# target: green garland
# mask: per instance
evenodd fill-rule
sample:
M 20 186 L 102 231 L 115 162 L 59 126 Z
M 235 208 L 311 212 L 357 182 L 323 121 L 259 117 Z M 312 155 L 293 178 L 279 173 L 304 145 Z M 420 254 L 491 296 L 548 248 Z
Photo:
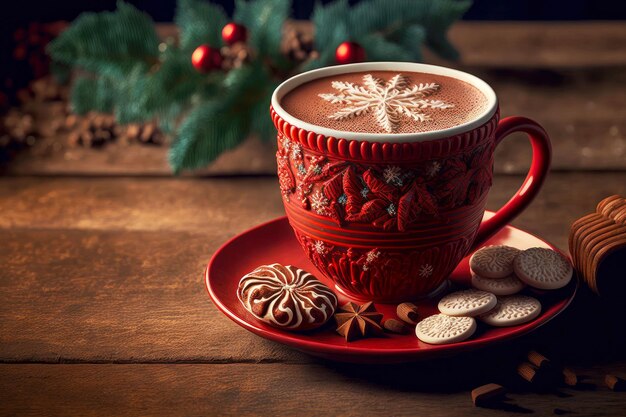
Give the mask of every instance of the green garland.
M 93 110 L 114 113 L 119 124 L 158 119 L 161 129 L 175 137 L 170 150 L 170 162 L 175 172 L 204 167 L 223 152 L 237 146 L 252 132 L 264 140 L 273 140 L 275 132 L 268 114 L 270 98 L 275 87 L 285 78 L 306 70 L 334 64 L 336 46 L 347 40 L 356 41 L 365 49 L 368 60 L 421 61 L 421 46 L 425 45 L 444 58 L 457 59 L 458 53 L 445 37 L 449 26 L 465 12 L 470 4 L 470 0 L 366 0 L 350 7 L 347 0 L 338 0 L 325 5 L 317 4 L 312 17 L 315 33 L 314 47 L 318 53 L 315 58 L 302 62 L 291 61 L 281 51 L 282 29 L 291 9 L 290 0 L 237 0 L 233 20 L 245 26 L 249 34 L 248 44 L 254 51 L 253 59 L 237 69 L 201 74 L 196 71 L 190 61 L 191 54 L 200 44 L 222 47 L 221 30 L 230 20 L 221 7 L 202 0 L 179 0 L 174 21 L 179 29 L 179 40 L 160 40 L 150 17 L 130 5 L 120 1 L 115 12 L 85 13 L 78 17 L 71 26 L 49 45 L 48 50 L 53 60 L 76 69 L 71 98 L 73 110 L 81 114 Z

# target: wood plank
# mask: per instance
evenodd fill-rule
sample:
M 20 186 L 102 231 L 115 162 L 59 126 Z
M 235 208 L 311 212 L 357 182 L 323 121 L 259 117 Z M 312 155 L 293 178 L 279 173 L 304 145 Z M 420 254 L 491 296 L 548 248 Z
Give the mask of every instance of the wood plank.
M 65 132 L 51 137 L 41 138 L 33 147 L 18 154 L 6 169 L 6 173 L 12 175 L 96 175 L 117 176 L 121 175 L 144 176 L 174 176 L 168 161 L 168 145 L 155 146 L 150 145 L 111 143 L 101 148 L 76 147 L 68 145 L 69 135 Z M 251 137 L 234 149 L 225 152 L 207 167 L 190 173 L 185 171 L 181 176 L 216 176 L 234 174 L 241 175 L 276 174 L 275 143 L 268 144 Z
M 229 237 L 254 225 L 283 214 L 275 178 L 202 180 L 196 179 L 53 178 L 0 178 L 0 273 L 0 361 L 67 362 L 149 362 L 182 361 L 223 362 L 278 361 L 297 362 L 308 361 L 307 357 L 257 337 L 236 326 L 214 308 L 203 289 L 202 270 L 216 248 Z M 601 198 L 614 193 L 626 194 L 626 173 L 553 174 L 538 199 L 515 223 L 566 248 L 568 229 L 572 220 L 591 211 Z M 502 204 L 521 181 L 521 176 L 498 176 L 491 194 L 489 207 L 495 208 Z
M 228 236 L 283 214 L 283 210 L 277 181 L 274 177 L 258 178 L 183 179 L 119 178 L 0 178 L 0 228 L 43 228 L 62 229 L 66 228 L 110 230 L 182 231 L 205 233 L 213 239 L 218 235 Z
M 604 71 L 534 71 L 477 69 L 469 71 L 478 75 L 491 84 L 499 97 L 502 117 L 520 115 L 533 119 L 542 125 L 550 136 L 553 147 L 553 161 L 552 166 L 554 170 L 597 170 L 626 169 L 626 90 L 615 87 L 626 82 L 626 70 Z M 524 135 L 516 135 L 515 139 L 508 140 L 499 147 L 496 159 L 496 172 L 521 173 L 526 171 L 530 160 L 530 151 L 527 141 L 522 139 Z
M 278 216 L 282 210 L 279 194 L 273 179 L 194 180 L 56 179 L 4 179 L 0 180 L 0 203 L 3 211 L 14 215 L 2 218 L 0 265 L 0 285 L 7 289 L 0 296 L 0 322 L 4 324 L 0 336 L 0 358 L 7 360 L 61 361 L 86 360 L 97 361 L 120 360 L 200 360 L 207 361 L 288 359 L 297 354 L 270 343 L 255 339 L 220 314 L 209 301 L 203 286 L 202 273 L 211 255 L 219 245 L 237 232 Z M 33 294 L 38 294 L 39 303 L 33 303 Z M 228 330 L 216 333 L 215 328 Z
M 463 54 L 463 62 L 469 65 L 492 66 L 490 67 L 547 68 L 605 67 L 626 65 L 626 27 L 622 21 L 609 22 L 605 21 L 590 22 L 505 22 L 465 21 L 454 25 L 450 31 L 450 39 Z
M 556 408 L 575 415 L 594 416 L 621 415 L 626 405 L 626 395 L 609 391 L 601 387 L 596 390 L 579 390 L 565 389 L 559 393 L 514 392 L 505 410 L 486 410 L 472 406 L 469 391 L 480 380 L 488 380 L 489 376 L 478 372 L 471 375 L 440 363 L 438 368 L 419 365 L 395 367 L 353 366 L 329 364 L 289 365 L 282 364 L 168 365 L 0 365 L 0 415 L 94 416 L 107 415 L 121 416 L 222 415 L 333 415 L 352 416 L 375 415 L 483 416 L 487 414 L 499 416 L 533 412 L 537 415 L 553 415 Z M 580 368 L 598 384 L 607 368 Z M 626 369 L 622 362 L 620 370 Z
M 17 231 L 2 231 L 0 285 L 2 289 L 0 296 L 0 361 L 11 362 L 163 362 L 194 361 L 205 362 L 298 360 L 297 353 L 256 337 L 235 325 L 218 311 L 210 301 L 204 287 L 203 271 L 212 253 L 230 234 L 227 230 L 208 235 L 183 232 L 41 230 Z
M 6 178 L 0 178 L 0 228 L 71 229 L 169 231 L 205 233 L 210 240 L 219 235 L 233 235 L 257 224 L 284 214 L 276 179 L 272 177 L 263 178 L 205 179 L 113 178 Z M 534 232 L 538 232 L 565 249 L 568 225 L 576 218 L 593 210 L 596 202 L 611 194 L 626 194 L 626 173 L 552 173 L 539 197 L 514 224 Z M 496 209 L 503 204 L 521 182 L 521 176 L 500 175 L 495 178 L 488 205 L 492 209 Z M 585 190 L 584 194 L 571 191 L 574 189 Z

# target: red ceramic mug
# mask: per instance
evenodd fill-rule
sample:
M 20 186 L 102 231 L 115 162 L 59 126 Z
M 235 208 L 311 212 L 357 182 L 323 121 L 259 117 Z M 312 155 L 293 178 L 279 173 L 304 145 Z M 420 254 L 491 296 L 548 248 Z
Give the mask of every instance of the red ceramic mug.
M 500 120 L 496 94 L 489 85 L 475 76 L 448 68 L 414 63 L 380 62 L 335 66 L 307 72 L 291 78 L 277 87 L 272 98 L 271 116 L 278 131 L 278 175 L 286 213 L 298 240 L 312 263 L 336 284 L 337 289 L 352 297 L 380 302 L 400 302 L 426 296 L 441 286 L 460 261 L 519 214 L 536 196 L 549 170 L 551 155 L 550 141 L 544 129 L 534 121 L 521 117 L 510 117 Z M 467 82 L 480 90 L 487 99 L 486 111 L 470 122 L 442 130 L 408 134 L 359 133 L 334 130 L 304 122 L 287 113 L 280 103 L 283 96 L 296 87 L 314 79 L 340 74 L 366 71 L 420 72 L 447 76 Z M 533 150 L 532 166 L 524 182 L 511 199 L 491 219 L 483 220 L 488 191 L 492 185 L 494 148 L 508 135 L 518 131 L 528 134 Z M 389 182 L 388 178 L 405 178 L 398 182 Z

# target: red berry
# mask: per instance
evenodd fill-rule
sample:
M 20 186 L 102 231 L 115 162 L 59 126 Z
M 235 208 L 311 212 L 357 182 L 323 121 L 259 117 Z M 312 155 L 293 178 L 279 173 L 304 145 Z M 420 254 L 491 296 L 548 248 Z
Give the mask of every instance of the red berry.
M 225 25 L 222 30 L 222 39 L 227 45 L 231 45 L 238 42 L 245 42 L 247 38 L 247 30 L 245 26 L 232 22 Z
M 210 47 L 208 44 L 204 44 L 197 47 L 192 54 L 191 59 L 193 65 L 196 70 L 202 73 L 208 72 L 212 70 L 221 68 L 222 61 L 222 57 L 220 53 L 219 49 Z
M 362 46 L 355 42 L 347 42 L 342 43 L 337 47 L 335 56 L 337 64 L 346 64 L 360 62 L 365 61 L 366 57 L 365 51 Z

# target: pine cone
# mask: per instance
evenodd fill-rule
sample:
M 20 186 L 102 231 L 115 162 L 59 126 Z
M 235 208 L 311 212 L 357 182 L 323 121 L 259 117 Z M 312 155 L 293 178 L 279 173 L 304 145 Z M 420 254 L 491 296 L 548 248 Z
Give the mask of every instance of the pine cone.
M 34 138 L 37 134 L 37 130 L 35 126 L 35 122 L 34 118 L 31 114 L 25 113 L 17 109 L 13 109 L 6 115 L 3 122 L 3 126 L 6 132 L 19 141 L 26 142 L 30 142 L 34 143 Z
M 150 122 L 145 124 L 130 124 L 126 126 L 121 135 L 124 140 L 128 142 L 135 141 L 144 144 L 160 145 L 164 143 L 164 135 L 159 129 L 155 122 Z
M 292 61 L 301 62 L 317 58 L 318 52 L 314 50 L 314 40 L 312 34 L 303 32 L 295 27 L 286 27 L 284 33 L 281 48 L 282 52 Z
M 33 116 L 15 109 L 11 109 L 2 119 L 0 125 L 0 159 L 4 159 L 4 154 L 16 152 L 21 149 L 32 146 L 36 142 L 37 132 Z
M 29 96 L 33 98 L 35 101 L 42 102 L 56 101 L 67 100 L 69 95 L 68 88 L 60 85 L 50 76 L 46 76 L 33 81 L 29 84 L 28 91 Z
M 113 116 L 108 114 L 101 114 L 90 112 L 80 120 L 72 118 L 71 114 L 66 120 L 66 127 L 74 127 L 68 138 L 69 144 L 74 146 L 97 147 L 101 147 L 107 143 L 115 140 L 117 136 L 118 130 Z
M 226 71 L 230 70 L 234 68 L 239 68 L 245 63 L 251 60 L 252 51 L 249 47 L 245 42 L 238 42 L 229 46 L 225 46 L 221 48 L 220 52 L 222 56 L 222 68 Z

